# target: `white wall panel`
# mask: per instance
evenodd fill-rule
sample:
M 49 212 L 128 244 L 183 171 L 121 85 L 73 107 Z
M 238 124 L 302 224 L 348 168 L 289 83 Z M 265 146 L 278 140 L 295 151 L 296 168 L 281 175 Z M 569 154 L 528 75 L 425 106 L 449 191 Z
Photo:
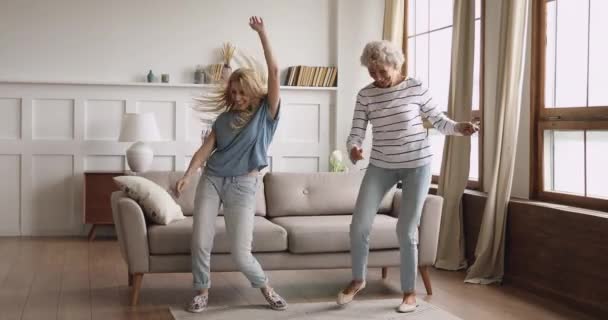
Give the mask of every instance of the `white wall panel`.
M 0 186 L 0 235 L 4 235 L 15 236 L 20 234 L 20 192 L 21 188 L 20 165 L 20 155 L 0 155 Z
M 302 173 L 319 172 L 319 157 L 283 157 L 281 171 L 298 172 Z
M 68 99 L 35 99 L 32 104 L 32 125 L 33 131 L 32 133 L 33 139 L 42 140 L 69 140 L 73 139 L 74 133 L 74 100 Z
M 195 103 L 187 103 L 186 106 L 186 110 L 185 114 L 186 118 L 185 122 L 187 127 L 186 135 L 187 133 L 186 139 L 196 144 L 196 143 L 200 144 L 202 142 L 201 137 L 201 133 L 203 128 L 208 126 L 201 121 L 201 116 L 199 112 L 195 111 L 192 107 Z
M 118 155 L 90 155 L 85 157 L 84 162 L 84 171 L 125 171 L 125 157 Z
M 137 101 L 137 107 L 138 113 L 143 113 L 150 112 L 155 115 L 158 128 L 159 129 L 160 139 L 164 141 L 170 141 L 175 140 L 175 121 L 176 113 L 175 102 L 169 101 Z
M 125 100 L 86 100 L 85 115 L 85 140 L 104 140 L 117 141 L 119 137 L 122 117 L 125 112 Z
M 282 142 L 301 143 L 312 143 L 317 144 L 320 140 L 320 125 L 322 121 L 320 110 L 320 105 L 316 104 L 287 104 L 282 106 L 282 114 L 278 130 L 279 132 L 278 137 Z
M 152 165 L 150 169 L 150 171 L 173 171 L 174 169 L 174 157 L 172 156 L 155 156 L 153 160 Z
M 20 139 L 21 135 L 21 99 L 15 98 L 0 98 L 0 114 L 3 116 L 0 116 L 0 139 L 8 139 L 6 140 Z
M 24 213 L 22 231 L 34 235 L 54 235 L 72 233 L 80 222 L 74 211 L 74 169 L 73 156 L 67 155 L 33 155 L 31 161 L 31 176 L 27 177 L 31 182 L 32 191 L 24 197 L 30 202 L 29 211 Z
M 193 154 L 201 144 L 200 138 L 201 122 L 197 115 L 189 110 L 193 97 L 214 89 L 210 86 L 102 83 L 17 83 L 0 81 L 0 118 L 8 124 L 0 129 L 1 134 L 11 139 L 0 139 L 0 154 L 1 176 L 9 177 L 0 184 L 4 191 L 15 185 L 11 192 L 2 193 L 4 215 L 0 216 L 0 235 L 80 235 L 87 229 L 82 223 L 82 197 L 83 175 L 84 171 L 119 171 L 128 170 L 124 153 L 131 143 L 118 142 L 121 118 L 126 112 L 154 112 L 163 141 L 150 143 L 155 155 L 151 170 L 185 170 Z M 330 152 L 330 110 L 335 104 L 336 89 L 281 88 L 282 107 L 279 126 L 269 150 L 269 166 L 262 172 L 277 171 L 315 172 L 327 170 L 327 158 Z

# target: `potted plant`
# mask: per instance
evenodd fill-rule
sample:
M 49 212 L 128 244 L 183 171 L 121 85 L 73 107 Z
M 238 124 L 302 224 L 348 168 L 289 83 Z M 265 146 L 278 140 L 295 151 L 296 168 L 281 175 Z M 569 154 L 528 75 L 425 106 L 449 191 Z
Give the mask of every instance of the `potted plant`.
M 334 150 L 331 154 L 329 161 L 330 167 L 330 172 L 348 172 L 348 167 L 343 163 L 343 159 L 342 152 L 339 150 Z

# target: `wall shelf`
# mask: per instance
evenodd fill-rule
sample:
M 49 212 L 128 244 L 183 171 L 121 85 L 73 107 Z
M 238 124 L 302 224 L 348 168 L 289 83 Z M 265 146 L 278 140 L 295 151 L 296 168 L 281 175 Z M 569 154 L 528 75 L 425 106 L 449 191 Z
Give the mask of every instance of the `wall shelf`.
M 87 86 L 116 86 L 139 87 L 156 87 L 179 88 L 213 88 L 217 85 L 209 84 L 174 83 L 164 83 L 156 82 L 152 83 L 142 82 L 125 82 L 81 81 L 61 81 L 39 80 L 8 80 L 0 79 L 0 84 L 34 85 L 64 85 Z M 304 91 L 308 90 L 315 91 L 337 91 L 338 87 L 314 87 L 292 86 L 281 86 L 281 90 L 291 90 Z

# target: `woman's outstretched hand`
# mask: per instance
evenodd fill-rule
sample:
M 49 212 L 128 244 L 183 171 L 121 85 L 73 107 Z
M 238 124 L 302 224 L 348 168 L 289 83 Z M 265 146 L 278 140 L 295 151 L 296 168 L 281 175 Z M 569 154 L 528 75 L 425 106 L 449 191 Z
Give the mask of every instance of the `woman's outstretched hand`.
M 463 135 L 464 136 L 470 136 L 475 133 L 479 131 L 479 127 L 475 124 L 471 122 L 460 122 L 456 124 L 455 131 Z
M 188 180 L 186 176 L 184 176 L 177 181 L 175 186 L 176 196 L 178 198 L 180 197 L 183 191 L 188 183 Z
M 253 16 L 249 18 L 249 26 L 255 31 L 259 33 L 264 31 L 264 23 L 261 17 L 255 16 Z

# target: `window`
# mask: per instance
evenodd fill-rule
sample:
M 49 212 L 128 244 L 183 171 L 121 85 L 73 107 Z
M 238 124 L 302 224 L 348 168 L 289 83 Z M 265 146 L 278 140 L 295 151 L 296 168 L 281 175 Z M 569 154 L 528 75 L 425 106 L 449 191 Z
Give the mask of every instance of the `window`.
M 453 0 L 406 0 L 407 6 L 407 74 L 419 79 L 429 88 L 440 107 L 447 112 L 451 58 L 451 47 L 453 23 Z M 475 14 L 475 44 L 473 96 L 473 118 L 481 120 L 481 110 L 480 89 L 482 82 L 481 75 L 481 10 L 481 0 L 477 0 Z M 469 188 L 479 188 L 481 160 L 480 156 L 481 140 L 478 133 L 471 137 L 471 159 L 469 175 Z M 432 166 L 433 181 L 436 182 L 440 171 L 445 137 L 436 130 L 431 128 L 429 134 L 434 154 Z
M 605 59 L 608 54 L 608 46 L 604 34 L 608 27 L 608 0 L 536 0 L 534 4 L 533 21 L 532 102 L 532 132 L 531 151 L 532 175 L 531 196 L 538 199 L 606 211 L 608 210 L 608 188 L 603 185 L 608 178 L 608 64 Z

